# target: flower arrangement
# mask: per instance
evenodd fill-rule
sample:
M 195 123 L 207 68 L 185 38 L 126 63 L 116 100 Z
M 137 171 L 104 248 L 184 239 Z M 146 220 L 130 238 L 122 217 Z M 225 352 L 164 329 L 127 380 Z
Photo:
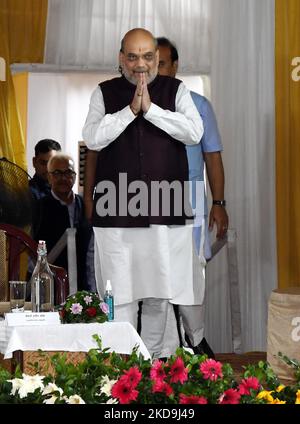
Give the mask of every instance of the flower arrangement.
M 13 379 L 6 370 L 0 370 L 0 403 L 48 403 L 131 404 L 290 404 L 300 404 L 300 380 L 299 376 L 300 364 L 295 361 L 289 361 L 296 371 L 297 381 L 294 385 L 285 386 L 279 382 L 277 377 L 267 363 L 262 361 L 255 365 L 247 366 L 243 375 L 238 381 L 234 378 L 231 366 L 211 359 L 205 356 L 193 355 L 183 349 L 178 349 L 175 355 L 169 358 L 167 362 L 144 360 L 142 356 L 138 356 L 136 349 L 126 358 L 114 352 L 109 354 L 108 349 L 101 349 L 101 341 L 98 336 L 94 336 L 100 348 L 90 350 L 85 360 L 76 366 L 66 361 L 66 355 L 57 354 L 50 359 L 55 368 L 55 375 L 44 376 L 37 374 L 33 376 L 23 375 L 18 370 Z M 287 358 L 283 358 L 289 363 Z
M 102 323 L 108 320 L 108 316 L 109 308 L 107 304 L 101 300 L 98 294 L 93 292 L 85 291 L 79 291 L 72 295 L 68 296 L 66 302 L 59 307 L 59 311 L 61 319 L 63 323 L 82 323 L 97 322 Z

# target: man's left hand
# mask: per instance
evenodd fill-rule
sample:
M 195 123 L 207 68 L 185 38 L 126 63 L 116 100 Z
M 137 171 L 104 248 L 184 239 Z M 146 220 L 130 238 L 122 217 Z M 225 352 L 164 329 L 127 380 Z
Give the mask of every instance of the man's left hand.
M 143 95 L 142 96 L 142 109 L 144 113 L 147 113 L 151 105 L 151 101 L 147 86 L 146 77 L 144 73 L 143 72 L 142 76 Z
M 209 230 L 212 231 L 215 222 L 217 229 L 216 238 L 221 239 L 225 237 L 227 233 L 228 227 L 228 216 L 226 210 L 223 206 L 215 205 L 213 205 L 210 212 L 209 219 Z

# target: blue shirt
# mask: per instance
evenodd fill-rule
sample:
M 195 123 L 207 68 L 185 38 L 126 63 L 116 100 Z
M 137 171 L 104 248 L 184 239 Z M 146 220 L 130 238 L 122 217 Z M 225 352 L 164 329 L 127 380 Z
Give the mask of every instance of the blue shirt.
M 204 129 L 204 133 L 199 144 L 191 146 L 186 146 L 187 156 L 188 156 L 189 174 L 189 180 L 192 181 L 192 205 L 194 209 L 196 203 L 195 194 L 195 181 L 204 181 L 204 161 L 203 152 L 215 152 L 222 151 L 222 144 L 214 112 L 210 102 L 205 97 L 191 91 L 192 98 L 203 121 Z M 211 258 L 211 252 L 209 240 L 207 214 L 208 216 L 207 200 L 204 196 L 204 209 L 205 229 L 204 252 L 205 259 Z M 194 227 L 193 233 L 197 251 L 199 253 L 201 238 L 201 227 Z

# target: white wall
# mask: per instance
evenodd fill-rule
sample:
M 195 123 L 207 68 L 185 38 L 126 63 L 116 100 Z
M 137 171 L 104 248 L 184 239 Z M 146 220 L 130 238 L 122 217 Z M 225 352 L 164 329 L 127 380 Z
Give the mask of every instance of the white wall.
M 90 97 L 92 92 L 96 87 L 98 83 L 110 77 L 109 75 L 100 75 L 96 73 L 29 73 L 28 84 L 28 102 L 27 135 L 27 153 L 28 171 L 30 175 L 33 175 L 32 158 L 34 154 L 34 146 L 40 139 L 47 138 L 52 138 L 58 141 L 62 146 L 63 151 L 69 154 L 75 159 L 76 168 L 78 164 L 78 141 L 82 140 L 81 132 L 83 127 L 88 110 Z

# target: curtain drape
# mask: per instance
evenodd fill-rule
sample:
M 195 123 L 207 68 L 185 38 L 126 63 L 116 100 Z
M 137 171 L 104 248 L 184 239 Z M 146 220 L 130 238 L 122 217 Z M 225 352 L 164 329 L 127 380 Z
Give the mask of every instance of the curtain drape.
M 298 216 L 300 205 L 300 191 L 299 187 L 300 175 L 299 159 L 300 155 L 300 36 L 300 0 L 276 0 L 276 158 L 277 202 L 277 221 L 278 271 L 279 287 L 300 286 L 300 225 Z M 299 58 L 294 64 L 292 59 Z M 298 71 L 295 67 L 298 63 Z
M 127 31 L 135 27 L 143 27 L 151 31 L 156 36 L 166 36 L 175 42 L 181 53 L 181 71 L 187 72 L 208 73 L 210 66 L 210 52 L 209 48 L 210 30 L 209 26 L 210 18 L 210 2 L 206 0 L 117 0 L 49 0 L 49 19 L 48 17 L 45 57 L 45 63 L 61 65 L 83 65 L 89 68 L 98 68 L 104 71 L 118 70 L 118 55 L 121 39 Z
M 275 165 L 274 68 L 274 0 L 212 0 L 212 64 L 211 83 L 212 97 L 223 141 L 224 149 L 223 157 L 225 170 L 226 184 L 225 190 L 230 222 L 230 226 L 236 229 L 242 322 L 243 346 L 244 350 L 266 350 L 267 303 L 271 290 L 277 285 L 276 268 L 275 195 Z M 209 296 L 207 308 L 208 315 L 207 324 L 209 333 L 218 351 L 226 351 L 226 346 L 220 344 L 217 338 L 221 333 L 221 344 L 229 340 L 228 325 L 228 306 L 224 301 L 228 292 L 226 264 L 226 254 L 221 254 L 209 265 L 207 283 L 208 290 L 214 293 L 213 299 Z
M 25 148 L 24 136 L 22 130 L 17 107 L 14 88 L 10 70 L 9 64 L 16 62 L 40 62 L 43 60 L 44 38 L 46 23 L 47 9 L 47 0 L 0 0 L 0 56 L 6 60 L 6 82 L 0 82 L 0 156 L 4 156 L 8 159 L 16 163 L 20 166 L 26 169 Z

